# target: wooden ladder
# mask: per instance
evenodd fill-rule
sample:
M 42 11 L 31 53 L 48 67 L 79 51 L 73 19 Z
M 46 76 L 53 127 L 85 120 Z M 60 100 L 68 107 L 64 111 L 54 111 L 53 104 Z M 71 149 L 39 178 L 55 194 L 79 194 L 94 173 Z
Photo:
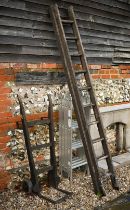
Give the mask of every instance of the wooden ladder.
M 67 19 L 62 19 L 60 13 L 59 9 L 57 4 L 55 4 L 50 7 L 50 11 L 51 19 L 52 20 L 55 33 L 57 39 L 61 57 L 66 75 L 67 80 L 72 99 L 73 104 L 78 124 L 80 133 L 82 139 L 83 145 L 89 168 L 93 184 L 95 193 L 99 195 L 106 195 L 102 185 L 100 173 L 99 172 L 98 161 L 104 159 L 106 160 L 108 167 L 108 171 L 111 179 L 112 185 L 114 189 L 119 189 L 114 170 L 111 157 L 109 151 L 106 137 L 102 121 L 97 103 L 90 75 L 84 50 L 77 24 L 73 8 L 71 5 L 68 9 L 68 15 Z M 95 117 L 95 121 L 89 123 L 85 113 L 85 108 L 82 102 L 81 89 L 78 84 L 76 74 L 80 74 L 79 73 L 83 75 L 86 84 L 86 88 L 85 88 L 88 93 L 90 97 L 90 104 L 86 106 L 92 107 Z M 101 142 L 103 150 L 103 156 L 97 159 L 93 145 L 98 142 Z M 96 124 L 98 129 L 99 134 L 99 138 L 93 140 L 90 133 L 90 126 Z M 80 58 L 81 63 L 82 67 L 82 71 L 77 72 L 74 68 L 73 62 L 72 61 L 73 57 Z M 76 42 L 77 53 L 70 53 L 69 46 L 69 41 L 73 41 L 72 40 Z M 73 36 L 67 37 L 65 31 L 65 24 L 72 28 Z

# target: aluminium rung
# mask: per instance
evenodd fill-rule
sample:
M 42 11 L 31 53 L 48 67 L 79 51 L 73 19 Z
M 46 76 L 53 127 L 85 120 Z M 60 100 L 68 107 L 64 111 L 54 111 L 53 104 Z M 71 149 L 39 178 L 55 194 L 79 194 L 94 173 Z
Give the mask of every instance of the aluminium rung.
M 50 146 L 50 143 L 44 143 L 46 144 L 34 145 L 31 147 L 33 151 L 34 150 L 38 150 L 42 148 L 45 148 Z
M 27 123 L 28 127 L 32 127 L 38 125 L 47 125 L 51 122 L 50 121 L 49 119 L 41 119 L 43 120 L 38 120 L 28 121 Z
M 74 158 L 72 160 L 72 169 L 75 169 L 76 168 L 87 164 L 87 161 L 82 159 L 78 157 Z
M 100 142 L 104 140 L 104 138 L 95 138 L 97 139 L 93 139 L 92 142 L 94 144 Z
M 88 125 L 89 126 L 99 123 L 99 121 L 91 121 L 93 122 L 89 122 Z
M 73 129 L 77 129 L 78 128 L 78 124 L 77 121 L 72 121 L 71 128 Z
M 82 140 L 75 140 L 73 141 L 72 142 L 72 149 L 76 149 L 82 147 L 83 147 L 83 145 L 81 141 Z

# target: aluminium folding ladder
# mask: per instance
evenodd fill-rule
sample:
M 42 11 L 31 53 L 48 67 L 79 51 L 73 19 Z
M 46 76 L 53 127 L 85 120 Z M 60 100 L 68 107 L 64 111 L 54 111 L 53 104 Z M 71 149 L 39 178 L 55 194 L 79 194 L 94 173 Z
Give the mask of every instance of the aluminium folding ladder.
M 84 149 L 90 172 L 92 180 L 95 193 L 99 195 L 105 195 L 105 192 L 102 183 L 98 165 L 98 160 L 105 159 L 107 163 L 109 175 L 110 175 L 112 185 L 114 189 L 119 189 L 112 162 L 107 143 L 107 141 L 101 117 L 99 111 L 91 79 L 85 54 L 78 27 L 75 16 L 72 5 L 68 10 L 68 17 L 63 19 L 61 17 L 59 9 L 57 4 L 55 4 L 50 7 L 50 14 L 58 44 L 63 65 L 72 99 L 75 112 L 80 132 L 81 138 L 83 143 Z M 76 78 L 77 73 L 83 75 L 86 82 L 86 86 L 85 89 L 89 92 L 91 104 L 90 102 L 89 106 L 93 109 L 95 120 L 89 123 L 85 114 L 85 110 L 82 103 L 81 92 L 81 87 L 79 87 Z M 94 143 L 101 142 L 104 153 L 100 158 L 96 157 L 94 149 Z M 72 60 L 73 57 L 80 58 L 81 63 L 82 67 L 82 71 L 76 72 L 73 65 Z M 99 138 L 95 139 L 92 139 L 89 127 L 94 124 L 96 124 L 98 129 L 99 134 Z M 71 40 L 75 41 L 77 49 L 77 53 L 70 53 L 69 46 L 69 41 L 73 41 Z M 74 36 L 66 36 L 64 25 L 68 25 L 71 27 Z

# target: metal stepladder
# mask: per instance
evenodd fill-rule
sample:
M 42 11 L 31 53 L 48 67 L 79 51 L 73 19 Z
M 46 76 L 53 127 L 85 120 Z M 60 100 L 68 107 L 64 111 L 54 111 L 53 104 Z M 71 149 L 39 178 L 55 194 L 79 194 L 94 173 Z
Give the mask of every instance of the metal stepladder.
M 119 189 L 114 170 L 111 157 L 109 151 L 106 137 L 101 117 L 99 111 L 90 75 L 84 50 L 77 24 L 72 5 L 68 10 L 68 17 L 63 19 L 61 17 L 59 9 L 57 4 L 53 4 L 50 9 L 50 13 L 53 24 L 54 29 L 57 39 L 61 57 L 69 88 L 71 95 L 74 108 L 79 128 L 80 133 L 84 148 L 85 153 L 89 168 L 92 180 L 95 193 L 101 196 L 106 194 L 103 187 L 100 174 L 98 164 L 98 160 L 105 159 L 108 167 L 108 171 L 111 179 L 112 185 L 114 189 Z M 95 120 L 89 123 L 85 113 L 85 108 L 82 103 L 81 92 L 84 88 L 87 90 L 90 97 L 90 103 L 88 106 L 92 108 L 95 116 Z M 96 157 L 94 149 L 94 143 L 101 142 L 103 150 L 103 155 L 99 158 Z M 96 124 L 99 134 L 99 138 L 95 139 L 92 139 L 90 131 L 90 125 Z M 82 69 L 81 71 L 76 71 L 73 64 L 72 60 L 75 56 L 80 58 Z M 78 83 L 76 78 L 76 74 L 82 74 L 85 80 L 86 86 L 82 88 L 78 86 Z M 76 45 L 77 50 L 78 54 L 70 54 L 69 45 L 69 41 L 71 41 L 74 40 Z M 74 36 L 69 36 L 71 37 L 66 36 L 64 25 L 68 25 L 71 27 Z
M 55 152 L 54 132 L 53 112 L 52 100 L 50 95 L 48 95 L 49 104 L 48 111 L 48 118 L 41 118 L 41 120 L 39 120 L 27 121 L 25 112 L 23 104 L 21 99 L 18 95 L 18 99 L 20 106 L 20 111 L 22 122 L 22 127 L 24 135 L 26 149 L 29 163 L 30 173 L 30 179 L 23 182 L 23 189 L 29 193 L 33 193 L 37 195 L 41 198 L 45 200 L 54 204 L 57 204 L 62 202 L 69 197 L 72 193 L 68 191 L 58 188 L 58 186 L 60 179 L 57 174 L 57 166 Z M 30 138 L 29 128 L 34 126 L 36 125 L 48 125 L 49 127 L 49 136 L 50 142 L 39 145 L 31 145 Z M 48 174 L 48 184 L 54 188 L 59 192 L 63 193 L 64 195 L 57 199 L 51 199 L 50 197 L 42 195 L 41 193 L 40 184 L 38 178 L 38 174 L 42 172 L 42 173 L 47 172 Z M 46 147 L 50 147 L 50 164 L 48 165 L 44 164 L 44 161 L 42 166 L 43 167 L 38 170 L 36 170 L 35 164 L 33 156 L 33 150 L 38 150 Z

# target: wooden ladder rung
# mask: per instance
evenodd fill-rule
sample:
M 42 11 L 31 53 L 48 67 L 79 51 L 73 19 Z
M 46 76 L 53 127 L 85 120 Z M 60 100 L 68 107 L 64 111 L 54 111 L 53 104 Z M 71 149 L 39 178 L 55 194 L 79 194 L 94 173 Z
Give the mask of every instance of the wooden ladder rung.
M 108 155 L 104 155 L 100 157 L 99 156 L 98 161 L 100 161 L 108 158 Z
M 104 138 L 95 138 L 97 139 L 93 139 L 92 142 L 94 144 L 100 142 L 104 140 Z
M 88 125 L 89 126 L 99 123 L 99 121 L 91 121 L 93 122 L 89 122 Z
M 62 21 L 61 19 L 62 23 L 69 24 L 73 24 L 75 22 L 71 20 L 62 19 Z

